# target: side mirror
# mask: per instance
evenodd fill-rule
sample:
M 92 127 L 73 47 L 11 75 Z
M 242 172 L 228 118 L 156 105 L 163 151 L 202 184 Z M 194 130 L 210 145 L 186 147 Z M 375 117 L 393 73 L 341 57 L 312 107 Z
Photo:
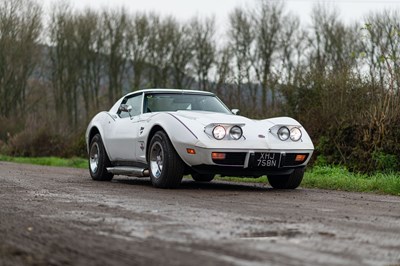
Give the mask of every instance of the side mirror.
M 119 108 L 119 110 L 122 114 L 122 112 L 126 112 L 128 113 L 130 118 L 132 119 L 131 110 L 132 112 L 132 106 L 130 105 L 125 104 L 121 104 Z
M 235 115 L 239 115 L 240 111 L 239 109 L 232 109 L 231 112 Z
M 132 106 L 130 105 L 125 104 L 121 104 L 119 108 L 119 111 L 122 112 L 126 112 L 130 113 L 132 110 Z

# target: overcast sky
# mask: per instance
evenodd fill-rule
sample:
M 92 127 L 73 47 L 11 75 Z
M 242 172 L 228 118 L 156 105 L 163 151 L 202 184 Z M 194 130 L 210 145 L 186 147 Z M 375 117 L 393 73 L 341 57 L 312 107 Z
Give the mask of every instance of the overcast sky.
M 89 7 L 97 9 L 125 7 L 131 12 L 140 11 L 155 11 L 160 14 L 167 15 L 173 15 L 177 18 L 183 20 L 190 18 L 196 15 L 204 16 L 215 15 L 218 23 L 226 24 L 227 19 L 227 15 L 235 6 L 253 6 L 256 0 L 63 0 L 70 3 L 76 8 L 81 9 Z M 382 10 L 386 8 L 395 9 L 400 9 L 400 0 L 321 0 L 286 0 L 287 9 L 299 16 L 304 24 L 309 23 L 310 14 L 312 7 L 315 3 L 321 2 L 326 3 L 330 6 L 336 6 L 340 11 L 341 17 L 346 23 L 350 23 L 354 21 L 362 21 L 363 16 L 371 11 Z M 60 0 L 43 0 L 45 9 L 49 10 L 52 2 L 57 2 Z

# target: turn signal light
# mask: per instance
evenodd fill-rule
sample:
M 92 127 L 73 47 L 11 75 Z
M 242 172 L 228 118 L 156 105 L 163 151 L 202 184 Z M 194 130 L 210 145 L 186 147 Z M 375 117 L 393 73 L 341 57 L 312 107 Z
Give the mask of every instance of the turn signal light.
M 224 160 L 226 158 L 226 154 L 225 153 L 213 152 L 212 153 L 212 159 L 215 160 Z
M 187 147 L 187 152 L 188 154 L 192 154 L 192 155 L 196 154 L 196 151 L 194 149 L 188 148 Z
M 305 161 L 306 157 L 306 155 L 302 154 L 297 154 L 295 158 L 296 163 L 297 162 L 301 162 Z

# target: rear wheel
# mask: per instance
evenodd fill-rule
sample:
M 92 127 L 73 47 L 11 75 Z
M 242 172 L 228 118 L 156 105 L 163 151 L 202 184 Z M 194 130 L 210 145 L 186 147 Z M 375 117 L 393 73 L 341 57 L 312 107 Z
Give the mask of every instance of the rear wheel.
M 201 182 L 209 182 L 213 180 L 215 176 L 214 174 L 204 174 L 195 173 L 191 174 L 192 178 L 196 181 Z
M 185 166 L 183 162 L 175 150 L 172 144 L 167 135 L 164 131 L 157 131 L 150 141 L 148 159 L 149 157 L 149 162 L 150 176 L 153 186 L 160 188 L 175 188 L 179 186 L 183 177 Z
M 111 165 L 110 161 L 104 147 L 100 134 L 96 134 L 92 139 L 90 143 L 89 156 L 89 166 L 90 174 L 93 180 L 102 181 L 109 181 L 113 178 L 113 174 L 112 174 L 107 171 L 107 167 L 110 167 Z
M 268 176 L 268 180 L 271 186 L 276 189 L 293 189 L 297 188 L 300 184 L 303 178 L 304 174 L 304 168 L 299 168 L 294 170 L 292 174 L 288 175 L 270 175 Z

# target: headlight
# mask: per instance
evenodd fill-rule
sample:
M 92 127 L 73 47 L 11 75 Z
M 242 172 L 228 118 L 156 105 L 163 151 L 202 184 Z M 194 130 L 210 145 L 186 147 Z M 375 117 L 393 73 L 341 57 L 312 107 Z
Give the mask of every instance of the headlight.
M 293 141 L 299 141 L 301 139 L 302 135 L 302 133 L 300 129 L 296 127 L 293 127 L 290 131 L 290 139 Z
M 238 126 L 233 126 L 230 130 L 229 134 L 232 139 L 237 140 L 241 138 L 242 136 L 242 129 Z
M 284 126 L 280 128 L 279 129 L 277 133 L 278 136 L 280 140 L 285 141 L 290 137 L 290 132 L 288 128 Z
M 213 132 L 212 132 L 215 139 L 220 140 L 224 138 L 226 134 L 225 128 L 222 126 L 216 126 L 215 128 L 214 126 Z

